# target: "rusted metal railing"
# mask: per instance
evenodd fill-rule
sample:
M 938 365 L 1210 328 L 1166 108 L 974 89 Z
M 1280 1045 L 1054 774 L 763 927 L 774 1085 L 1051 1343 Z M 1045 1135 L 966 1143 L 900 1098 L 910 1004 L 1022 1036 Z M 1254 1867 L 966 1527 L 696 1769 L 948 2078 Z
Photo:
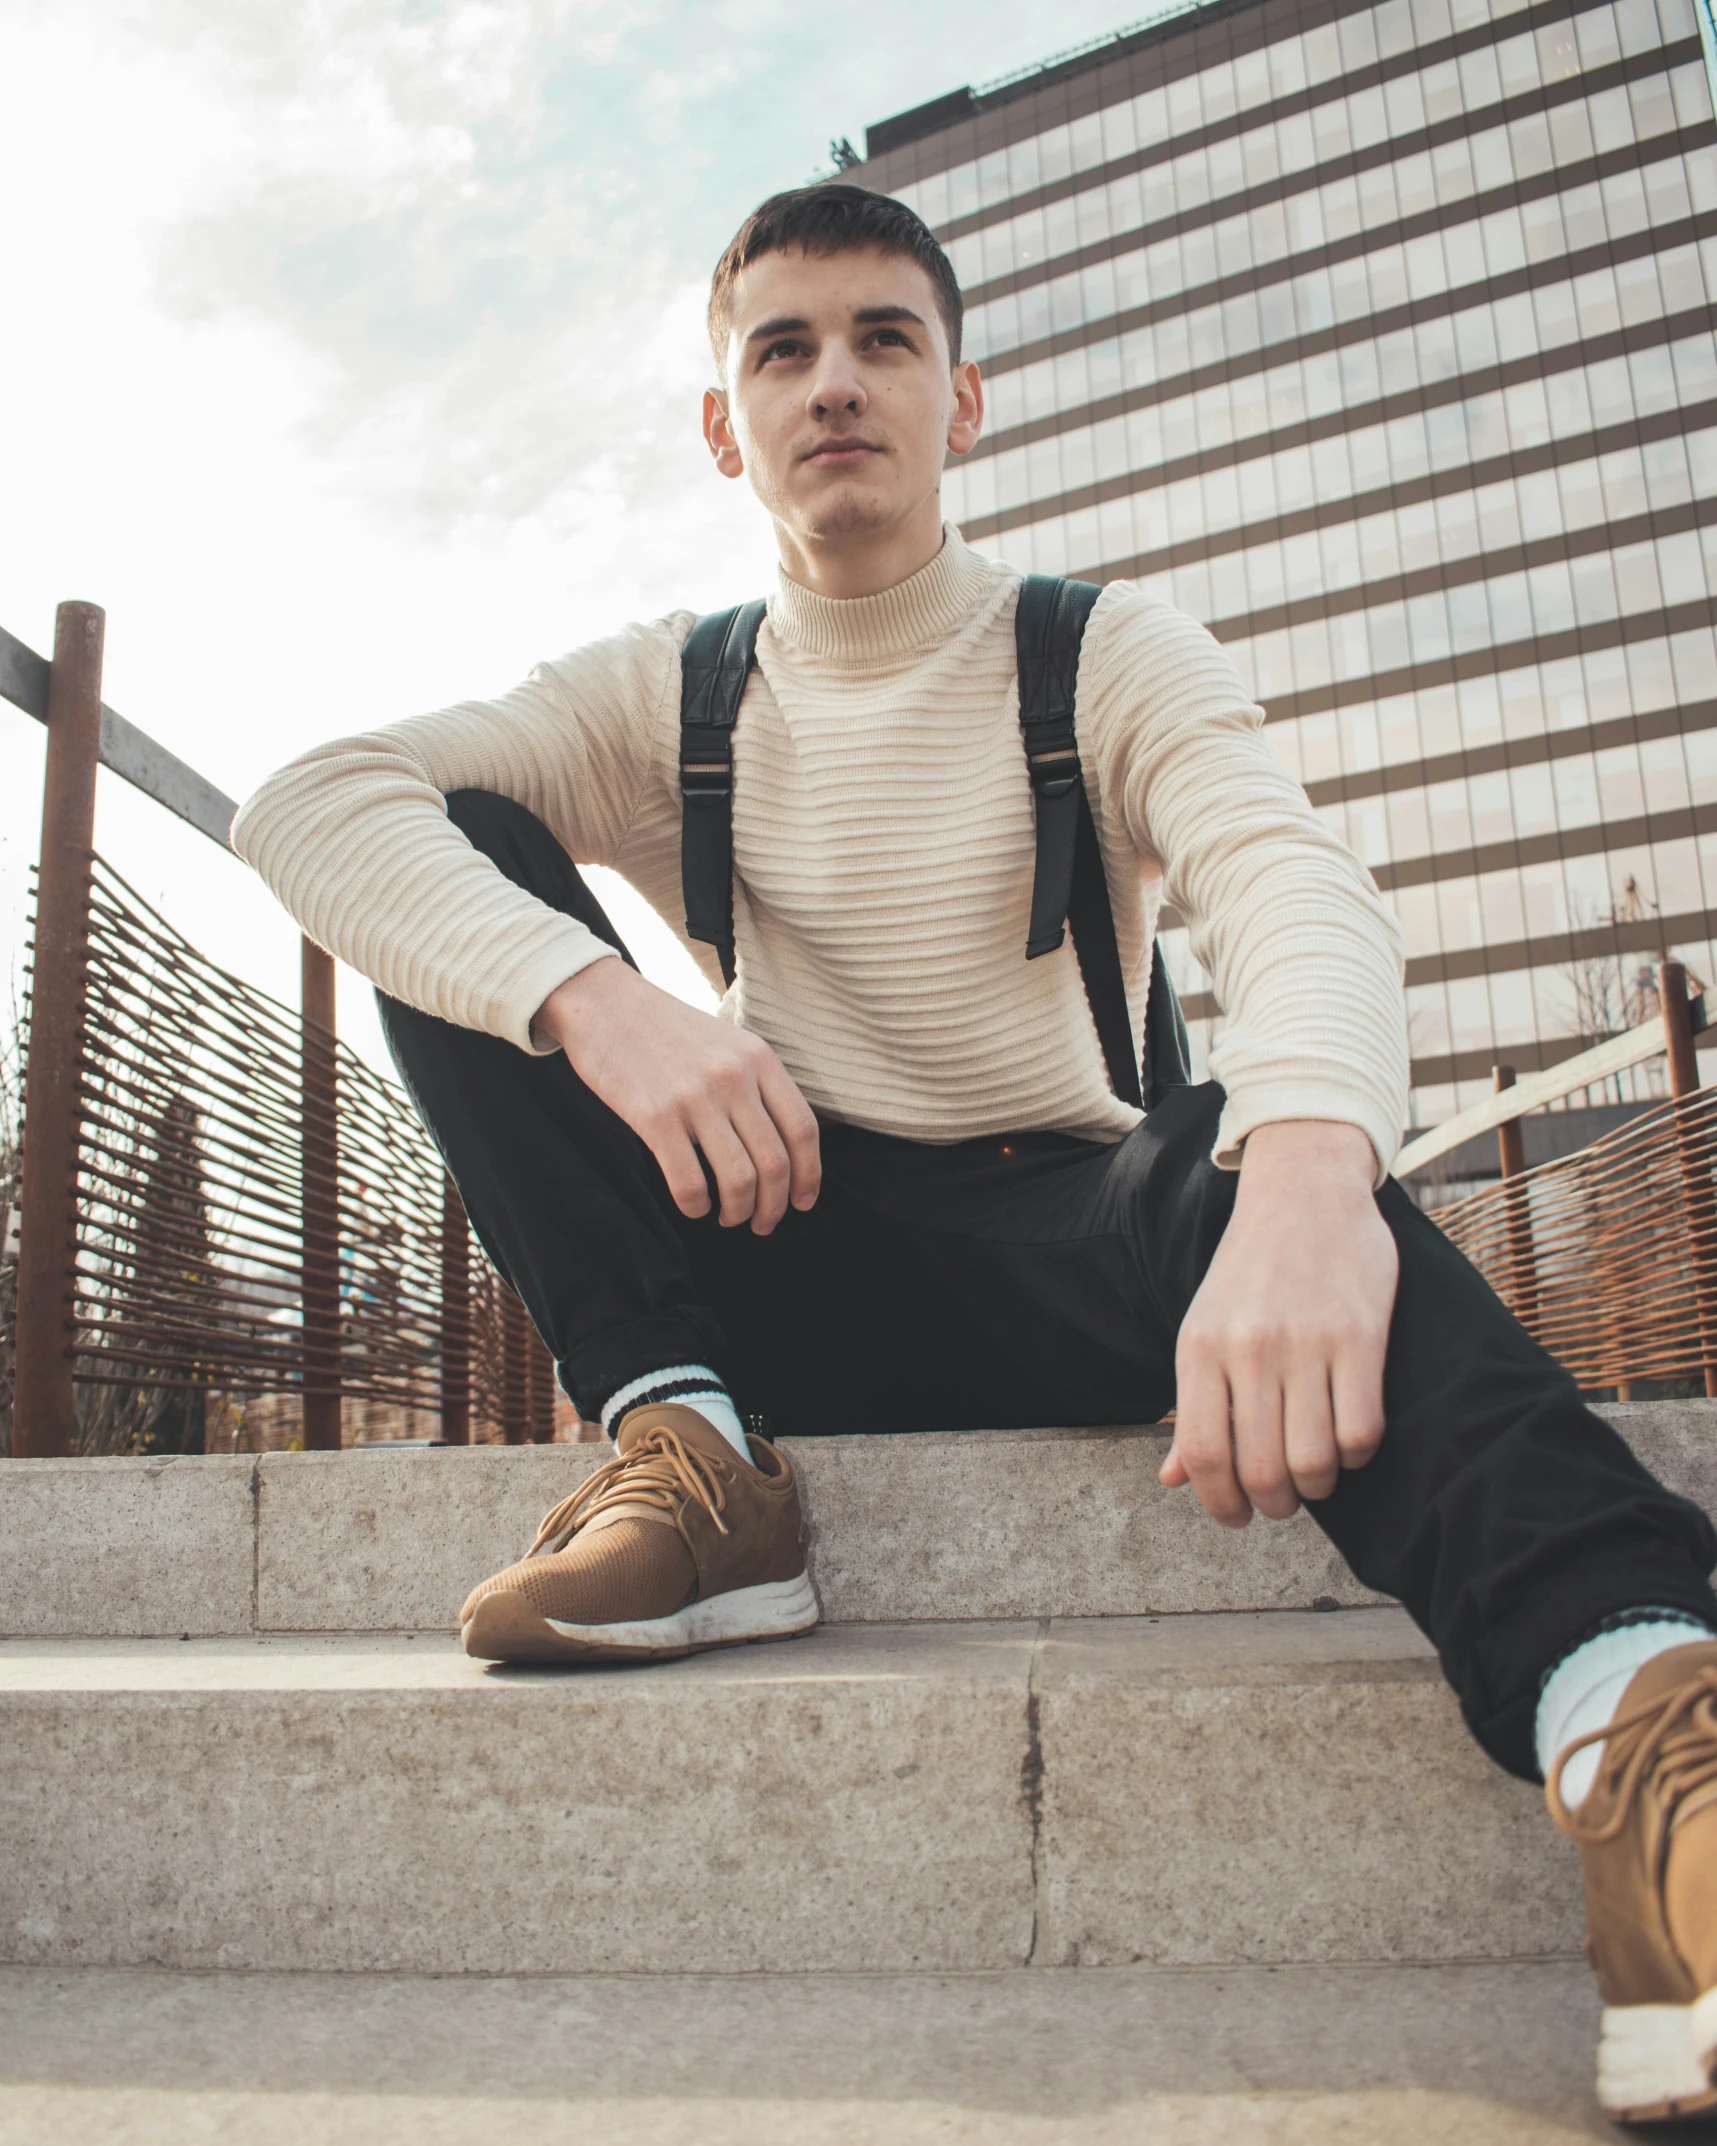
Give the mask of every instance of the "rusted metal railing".
M 1717 1157 L 1717 1089 L 1670 1100 L 1568 1157 L 1538 1165 L 1434 1214 L 1434 1219 L 1487 1277 L 1530 1331 L 1589 1391 L 1624 1388 L 1642 1380 L 1711 1382 L 1711 1330 L 1702 1274 L 1717 1258 L 1711 1197 L 1713 1160 Z
M 233 804 L 101 703 L 103 613 L 92 604 L 61 605 L 52 665 L 0 632 L 0 693 L 49 726 L 30 989 L 12 1452 L 50 1457 L 75 1448 L 78 1385 L 185 1391 L 197 1406 L 211 1393 L 296 1396 L 306 1447 L 339 1447 L 350 1401 L 396 1411 L 398 1427 L 464 1444 L 475 1430 L 516 1440 L 553 1438 L 557 1396 L 553 1365 L 517 1301 L 474 1247 L 463 1205 L 404 1094 L 337 1041 L 333 959 L 306 939 L 297 1012 L 212 965 L 94 854 L 95 770 L 104 763 L 224 846 Z
M 32 980 L 31 1040 L 25 1076 L 25 1141 L 20 1202 L 24 1223 L 19 1254 L 14 1397 L 14 1452 L 21 1456 L 50 1456 L 71 1450 L 74 1392 L 70 1351 L 77 1221 L 78 1094 L 86 1005 L 91 858 L 100 726 L 105 613 L 90 603 L 60 605 L 46 712 L 49 722 Z
M 327 1026 L 330 994 L 310 964 L 310 1013 L 300 1016 L 211 964 L 99 859 L 93 864 L 84 1036 L 71 1088 L 75 1109 L 75 1242 L 70 1343 L 74 1376 L 88 1381 L 298 1393 L 306 1446 L 338 1446 L 343 1395 L 361 1396 L 427 1417 L 440 1415 L 444 1188 L 441 1162 L 400 1094 L 338 1041 Z
M 1524 1325 L 1589 1391 L 1616 1390 L 1622 1398 L 1640 1381 L 1696 1381 L 1717 1395 L 1717 1091 L 1698 1088 L 1694 1023 L 1705 1002 L 1689 1000 L 1684 966 L 1668 960 L 1659 968 L 1659 1018 L 1533 1079 L 1534 1096 L 1556 1083 L 1566 1095 L 1619 1068 L 1662 1054 L 1668 1062 L 1670 1099 L 1573 1154 L 1526 1169 L 1520 1112 L 1502 1116 L 1526 1091 L 1510 1066 L 1496 1068 L 1494 1097 L 1403 1152 L 1408 1167 L 1459 1145 L 1490 1121 L 1498 1133 L 1500 1176 L 1498 1184 L 1434 1211 L 1433 1218 L 1488 1278 Z

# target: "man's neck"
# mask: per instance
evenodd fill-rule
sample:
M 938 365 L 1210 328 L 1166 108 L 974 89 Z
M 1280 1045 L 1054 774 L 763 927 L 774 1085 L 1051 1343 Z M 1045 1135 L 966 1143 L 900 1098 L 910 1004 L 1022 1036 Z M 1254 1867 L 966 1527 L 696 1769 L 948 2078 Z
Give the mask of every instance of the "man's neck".
M 818 595 L 841 601 L 875 596 L 911 578 L 938 556 L 944 541 L 939 494 L 932 494 L 907 520 L 885 531 L 818 541 L 776 522 L 780 565 L 788 578 Z

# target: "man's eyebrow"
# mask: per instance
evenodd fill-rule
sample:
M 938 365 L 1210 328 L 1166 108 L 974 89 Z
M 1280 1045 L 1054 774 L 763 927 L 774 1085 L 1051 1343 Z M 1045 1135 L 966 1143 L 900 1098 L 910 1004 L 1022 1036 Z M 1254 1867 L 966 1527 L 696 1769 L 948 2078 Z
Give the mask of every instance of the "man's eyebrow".
M 869 307 L 857 310 L 853 316 L 855 323 L 862 325 L 875 325 L 909 320 L 921 327 L 928 326 L 923 317 L 907 306 L 896 304 Z
M 810 324 L 803 318 L 783 316 L 768 320 L 749 332 L 746 338 L 748 344 L 786 334 L 807 331 Z

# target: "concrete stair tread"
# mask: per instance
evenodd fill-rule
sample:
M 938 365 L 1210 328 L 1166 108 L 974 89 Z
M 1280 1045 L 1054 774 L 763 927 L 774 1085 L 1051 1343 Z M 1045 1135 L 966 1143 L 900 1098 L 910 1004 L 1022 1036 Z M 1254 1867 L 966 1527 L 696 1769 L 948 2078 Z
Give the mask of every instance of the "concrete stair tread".
M 23 1461 L 0 1468 L 0 1526 L 12 1583 L 0 1605 L 0 1633 L 154 1635 L 450 1629 L 469 1586 L 522 1553 L 541 1514 L 604 1457 L 595 1447 L 477 1448 L 177 1460 Z M 811 1568 L 831 1623 L 1143 1615 L 1360 1606 L 1371 1601 L 1309 1518 L 1227 1532 L 1203 1516 L 1189 1492 L 1166 1493 L 1155 1479 L 1168 1442 L 1159 1426 L 1136 1429 L 1004 1431 L 784 1441 L 802 1478 Z M 1674 1487 L 1717 1512 L 1717 1401 L 1635 1405 L 1608 1412 L 1649 1465 Z
M 1325 1681 L 1397 1668 L 1413 1676 L 1435 1675 L 1434 1652 L 1399 1608 L 1372 1608 L 1330 1616 L 1297 1612 L 1229 1613 L 1166 1617 L 824 1625 L 796 1640 L 722 1649 L 659 1664 L 555 1666 L 489 1664 L 470 1660 L 450 1633 L 272 1634 L 189 1640 L 82 1638 L 0 1640 L 0 1700 L 31 1691 L 186 1693 L 409 1691 L 553 1694 L 553 1700 L 629 1706 L 681 1701 L 710 1685 L 854 1684 L 949 1678 L 1041 1690 L 1105 1684 Z
M 1202 2146 L 1538 2146 L 1612 2137 L 1589 2098 L 1597 1998 L 1583 1965 L 1561 1962 L 1386 1968 L 1027 1970 L 980 1975 L 472 1979 L 0 1969 L 0 2137 L 94 2146 L 137 2140 L 244 2139 L 249 2146 L 508 2146 L 560 2135 L 638 2146 L 1131 2146 L 1139 2139 Z
M 469 1662 L 446 1637 L 259 1638 L 203 1641 L 11 1641 L 0 1647 L 0 1736 L 14 1759 L 0 1774 L 0 1954 L 25 1963 L 446 1972 L 973 1971 L 1045 1966 L 1519 1957 L 1573 1952 L 1581 1934 L 1576 1869 L 1532 1789 L 1501 1777 L 1470 1743 L 1426 1647 L 1398 1610 L 827 1627 L 802 1639 L 636 1669 L 504 1669 Z

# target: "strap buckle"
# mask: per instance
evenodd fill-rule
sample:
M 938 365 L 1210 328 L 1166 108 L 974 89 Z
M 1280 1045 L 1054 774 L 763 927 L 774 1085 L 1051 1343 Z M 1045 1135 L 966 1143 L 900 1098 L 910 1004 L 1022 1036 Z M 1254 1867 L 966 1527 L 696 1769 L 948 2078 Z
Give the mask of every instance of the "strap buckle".
M 1081 777 L 1080 758 L 1073 724 L 1064 717 L 1026 724 L 1025 744 L 1028 769 L 1034 792 L 1040 801 L 1052 801 L 1066 795 L 1079 784 Z
M 733 772 L 730 760 L 715 761 L 701 760 L 696 762 L 682 761 L 680 771 L 682 797 L 686 802 L 703 804 L 718 803 L 730 799 L 733 793 Z

